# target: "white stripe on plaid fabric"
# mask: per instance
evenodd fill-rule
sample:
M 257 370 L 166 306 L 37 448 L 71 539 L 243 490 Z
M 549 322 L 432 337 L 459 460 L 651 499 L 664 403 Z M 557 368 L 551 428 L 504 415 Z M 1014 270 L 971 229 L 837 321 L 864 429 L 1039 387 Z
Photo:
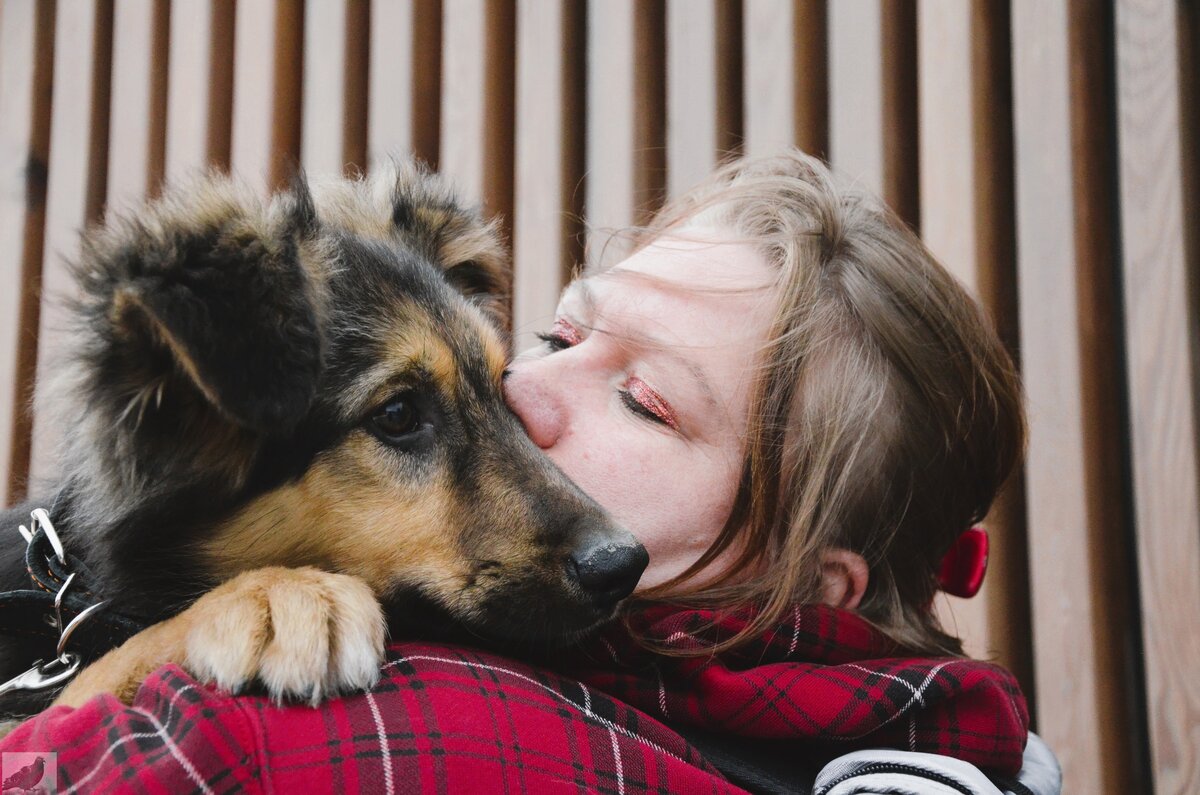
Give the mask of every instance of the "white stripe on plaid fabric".
M 368 690 L 365 694 L 377 731 L 384 774 L 386 792 L 391 795 L 395 792 L 394 785 L 394 777 L 391 757 L 389 752 L 386 732 L 377 703 L 372 692 Z
M 132 711 L 145 717 L 155 728 L 155 732 L 134 733 L 122 738 L 111 744 L 88 773 L 62 792 L 66 795 L 76 792 L 108 763 L 108 759 L 117 747 L 128 742 L 141 739 L 156 737 L 160 738 L 164 746 L 198 788 L 207 795 L 213 795 L 213 791 L 201 777 L 192 763 L 170 738 L 165 730 L 165 726 L 156 719 L 149 711 L 131 706 Z M 193 687 L 189 685 L 174 692 L 168 703 L 168 717 L 173 714 L 178 698 Z
M 912 684 L 892 676 L 868 669 L 861 668 L 868 673 L 877 675 L 883 678 L 891 678 L 904 683 L 913 693 L 912 698 L 895 713 L 874 727 L 865 732 L 855 736 L 849 735 L 831 738 L 840 741 L 850 741 L 860 739 L 879 730 L 906 713 L 916 702 L 924 706 L 924 702 L 921 694 L 943 668 L 953 664 L 952 661 L 938 664 L 927 673 L 924 680 L 919 687 L 914 688 Z M 862 667 L 850 663 L 850 667 L 860 668 Z

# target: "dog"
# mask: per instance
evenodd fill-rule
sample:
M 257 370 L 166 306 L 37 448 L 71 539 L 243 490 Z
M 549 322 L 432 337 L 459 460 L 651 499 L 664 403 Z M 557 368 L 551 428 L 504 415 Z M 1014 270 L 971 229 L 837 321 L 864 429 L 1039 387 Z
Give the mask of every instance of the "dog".
M 145 629 L 85 667 L 57 700 L 72 705 L 104 691 L 129 701 L 148 672 L 167 662 L 181 663 L 200 679 L 236 691 L 256 683 L 275 698 L 313 701 L 371 685 L 378 676 L 389 622 L 452 627 L 498 643 L 559 644 L 611 618 L 648 563 L 645 549 L 540 453 L 502 399 L 508 347 L 503 327 L 510 275 L 497 229 L 457 199 L 445 181 L 410 163 L 393 163 L 364 178 L 318 182 L 302 178 L 265 202 L 230 178 L 212 176 L 170 190 L 135 214 L 84 234 L 67 356 L 50 383 L 39 386 L 38 407 L 62 432 L 61 479 L 45 500 L 8 510 L 0 519 L 13 535 L 0 553 L 0 587 L 30 587 L 17 526 L 36 504 L 48 510 L 66 551 L 91 576 L 87 586 L 107 613 L 133 617 Z M 55 654 L 53 640 L 4 635 L 0 629 L 0 676 L 7 678 Z M 28 714 L 47 706 L 56 691 L 0 696 L 4 714 Z

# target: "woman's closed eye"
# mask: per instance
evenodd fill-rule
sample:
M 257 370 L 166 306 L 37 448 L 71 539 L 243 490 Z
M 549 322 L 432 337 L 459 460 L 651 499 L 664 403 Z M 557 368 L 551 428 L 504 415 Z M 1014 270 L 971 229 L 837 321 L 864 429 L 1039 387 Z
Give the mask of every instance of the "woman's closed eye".
M 648 420 L 668 427 L 675 431 L 680 430 L 677 416 L 669 403 L 651 387 L 639 378 L 632 375 L 627 381 L 624 389 L 620 390 L 620 395 L 623 403 L 631 412 Z
M 582 337 L 578 329 L 568 322 L 561 319 L 557 319 L 549 332 L 537 333 L 537 338 L 547 345 L 552 352 L 566 349 L 578 344 L 582 341 Z

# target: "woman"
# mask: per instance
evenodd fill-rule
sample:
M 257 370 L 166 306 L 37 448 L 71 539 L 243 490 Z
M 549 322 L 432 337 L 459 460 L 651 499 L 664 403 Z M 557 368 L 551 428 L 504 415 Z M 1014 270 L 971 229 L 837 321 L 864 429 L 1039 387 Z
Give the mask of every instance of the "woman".
M 198 686 L 178 669 L 163 669 L 145 685 L 132 709 L 101 699 L 73 712 L 53 711 L 10 735 L 8 749 L 57 748 L 61 786 L 224 790 L 255 786 L 285 790 L 532 790 L 564 786 L 591 791 L 723 791 L 733 788 L 725 775 L 754 787 L 796 787 L 827 760 L 854 748 L 882 745 L 951 754 L 1002 775 L 1020 769 L 1028 716 L 1013 677 L 995 666 L 962 659 L 960 642 L 941 628 L 931 608 L 943 559 L 969 527 L 983 517 L 1022 448 L 1024 431 L 1019 385 L 1011 362 L 974 303 L 910 233 L 870 196 L 840 188 L 820 163 L 797 152 L 733 165 L 658 214 L 627 261 L 569 286 L 542 347 L 516 359 L 506 381 L 507 398 L 536 444 L 644 543 L 651 559 L 627 619 L 536 667 L 468 649 L 408 641 L 392 646 L 384 680 L 369 693 L 337 700 L 315 710 L 223 695 Z

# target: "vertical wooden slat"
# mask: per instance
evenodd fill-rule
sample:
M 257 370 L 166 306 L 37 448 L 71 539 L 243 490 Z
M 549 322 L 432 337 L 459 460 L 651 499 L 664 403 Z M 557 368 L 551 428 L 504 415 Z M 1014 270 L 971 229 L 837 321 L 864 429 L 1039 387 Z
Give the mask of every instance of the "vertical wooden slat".
M 911 0 L 848 0 L 829 5 L 829 76 L 830 160 L 837 170 L 882 197 L 906 221 L 916 227 L 919 216 L 915 1 Z
M 37 389 L 48 388 L 64 330 L 62 300 L 74 290 L 66 263 L 78 257 L 80 231 L 85 225 L 99 218 L 105 194 L 110 93 L 112 17 L 112 1 L 93 0 L 72 4 L 71 12 L 56 15 L 49 176 L 47 189 L 44 254 L 41 283 L 42 303 L 39 317 Z M 33 423 L 30 480 L 30 496 L 40 496 L 50 484 L 58 439 L 58 433 L 41 414 L 35 414 Z
M 304 80 L 302 162 L 306 171 L 312 174 L 337 175 L 362 171 L 366 165 L 366 73 L 368 38 L 367 28 L 369 10 L 366 0 L 309 0 L 305 6 L 304 41 Z
M 918 125 L 916 0 L 882 0 L 882 57 L 880 67 L 882 74 L 883 130 L 883 196 L 891 208 L 914 229 L 919 229 L 919 134 Z
M 512 217 L 513 197 L 513 129 L 515 6 L 512 0 L 445 0 L 443 7 L 443 63 L 439 169 L 452 178 L 464 196 L 472 200 L 482 199 L 485 212 L 491 216 L 499 215 L 507 225 Z
M 1196 222 L 1184 212 L 1182 176 L 1178 4 L 1164 0 L 1120 0 L 1116 6 L 1116 50 L 1121 220 L 1134 499 L 1150 743 L 1155 789 L 1162 793 L 1200 791 L 1200 601 L 1200 510 L 1195 391 L 1196 306 L 1190 306 L 1185 226 Z
M 112 77 L 112 108 L 110 116 L 110 147 L 108 165 L 107 206 L 111 211 L 136 207 L 162 181 L 164 167 L 165 145 L 167 38 L 169 6 L 166 0 L 124 0 L 115 5 Z
M 406 155 L 413 151 L 413 134 L 415 105 L 413 80 L 416 61 L 414 23 L 416 8 L 412 3 L 389 3 L 373 2 L 371 6 L 371 44 L 370 48 L 368 154 L 371 167 L 389 157 Z
M 238 4 L 236 10 L 234 66 L 235 70 L 231 130 L 231 170 L 263 191 L 281 187 L 299 164 L 301 73 L 300 65 L 303 30 L 302 8 L 292 0 L 257 0 Z
M 1001 337 L 1015 354 L 1017 342 L 1011 159 L 1011 99 L 1009 94 L 1007 5 L 989 0 L 967 3 L 956 0 L 921 0 L 918 15 L 919 34 L 920 214 L 923 237 L 935 255 L 967 286 L 988 312 Z M 985 522 L 992 535 L 991 569 L 981 592 L 972 601 L 947 597 L 938 603 L 944 623 L 964 639 L 969 654 L 998 659 L 1012 669 L 1031 696 L 1033 687 L 1028 631 L 1028 578 L 1024 535 L 1022 474 L 1015 472 Z
M 433 166 L 437 164 L 440 108 L 441 40 L 441 0 L 414 0 L 408 3 L 375 2 L 371 4 L 368 152 L 372 166 L 387 157 L 412 155 Z
M 7 506 L 24 497 L 29 463 L 31 416 L 27 409 L 35 376 L 40 277 L 43 242 L 54 42 L 54 6 L 48 2 L 10 1 L 0 6 L 0 284 L 0 423 L 0 497 Z
M 948 269 L 977 295 L 975 209 L 972 202 L 974 178 L 972 95 L 971 88 L 971 4 L 957 0 L 921 0 L 919 11 L 920 170 L 923 238 Z
M 1020 361 L 1016 273 L 1016 252 L 1010 45 L 1011 31 L 1008 0 L 975 0 L 970 37 L 972 45 L 972 106 L 975 167 L 972 203 L 977 212 L 977 271 L 980 299 L 999 336 L 1019 367 Z M 1032 664 L 1028 560 L 1023 462 L 1019 460 L 993 505 L 986 522 L 993 532 L 991 579 L 995 590 L 985 600 L 989 630 L 1001 661 L 1014 672 L 1030 701 L 1037 699 Z
M 919 58 L 921 149 L 920 153 L 922 234 L 926 243 L 939 260 L 978 297 L 976 211 L 973 201 L 974 166 L 971 103 L 970 5 L 956 0 L 922 0 L 919 9 Z M 968 654 L 989 657 L 995 654 L 996 643 L 988 623 L 987 602 L 995 588 L 994 578 L 988 578 L 974 599 L 939 598 L 938 607 L 942 622 L 951 632 L 963 638 Z
M 177 0 L 171 4 L 167 118 L 166 179 L 172 181 L 192 175 L 209 166 L 228 168 L 230 153 L 230 119 L 232 108 L 232 78 L 234 10 L 233 0 Z
M 234 53 L 234 84 L 231 126 L 231 170 L 241 178 L 263 190 L 270 181 L 271 145 L 271 131 L 274 113 L 271 97 L 274 92 L 273 51 L 266 43 L 275 41 L 279 5 L 261 0 L 254 3 L 238 3 L 236 10 Z
M 1119 459 L 1121 453 L 1114 336 L 1114 236 L 1104 164 L 1113 162 L 1106 144 L 1107 108 L 1094 97 L 1107 88 L 1096 53 L 1104 44 L 1099 3 L 1081 0 L 1066 6 L 1029 0 L 1013 3 L 1013 55 L 1019 285 L 1024 381 L 1029 403 L 1030 441 L 1026 464 L 1029 524 L 1036 529 L 1029 537 L 1038 729 L 1062 763 L 1065 791 L 1114 794 L 1135 791 L 1128 737 L 1135 724 L 1121 696 L 1131 676 L 1123 664 L 1121 637 L 1129 620 L 1128 591 L 1118 551 L 1125 547 Z M 1064 675 L 1063 662 L 1070 660 L 1070 675 Z
M 436 170 L 440 162 L 442 75 L 442 0 L 415 0 L 414 33 L 414 65 L 413 69 L 414 101 L 417 112 L 414 118 L 413 137 L 413 152 Z
M 166 177 L 173 181 L 193 172 L 207 163 L 209 151 L 208 122 L 208 107 L 211 101 L 209 90 L 209 64 L 212 17 L 210 0 L 184 0 L 173 4 L 170 22 L 169 82 L 166 160 Z
M 303 134 L 300 142 L 301 162 L 306 172 L 315 175 L 341 174 L 346 162 L 343 155 L 344 111 L 346 104 L 346 22 L 347 0 L 305 0 L 304 95 Z
M 515 167 L 513 224 L 514 260 L 513 328 L 518 352 L 536 343 L 533 333 L 549 326 L 561 287 L 581 253 L 579 237 L 583 164 L 582 116 L 584 15 L 582 8 L 571 0 L 519 0 L 517 7 Z
M 812 154 L 824 157 L 828 152 L 827 13 L 825 0 L 745 0 L 744 10 L 745 106 L 745 151 L 752 155 L 768 154 L 787 146 L 796 146 Z
M 741 8 L 731 0 L 668 0 L 666 29 L 667 41 L 667 194 L 678 195 L 704 178 L 724 156 L 736 150 L 741 141 Z
M 370 0 L 349 0 L 347 11 L 346 36 L 344 105 L 345 109 L 344 134 L 344 160 L 350 173 L 363 173 L 367 167 L 367 130 L 369 53 L 370 39 L 369 29 L 370 17 Z
M 883 118 L 882 9 L 880 0 L 840 0 L 831 4 L 828 14 L 828 38 L 830 99 L 829 116 L 829 155 L 831 164 L 842 173 L 876 194 L 882 195 L 884 186 L 884 142 L 887 135 Z
M 589 3 L 587 38 L 587 170 L 586 203 L 589 260 L 598 264 L 613 264 L 629 251 L 626 237 L 612 234 L 645 222 L 661 200 L 665 179 L 664 14 L 662 0 L 616 0 L 603 4 Z

